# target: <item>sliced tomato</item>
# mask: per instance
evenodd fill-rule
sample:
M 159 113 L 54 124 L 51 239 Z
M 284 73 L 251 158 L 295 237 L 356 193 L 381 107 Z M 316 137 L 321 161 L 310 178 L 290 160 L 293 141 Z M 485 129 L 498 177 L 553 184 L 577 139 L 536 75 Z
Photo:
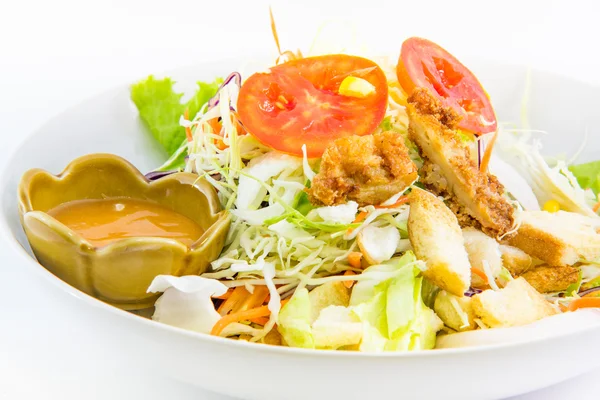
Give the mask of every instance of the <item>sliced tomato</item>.
M 409 94 L 417 87 L 423 87 L 428 89 L 441 100 L 444 105 L 452 108 L 462 117 L 458 128 L 480 135 L 485 133 L 494 132 L 497 128 L 496 116 L 488 96 L 474 74 L 453 56 L 438 45 L 428 40 L 416 37 L 404 41 L 397 67 L 397 77 L 404 91 Z
M 302 155 L 302 145 L 306 144 L 308 157 L 320 157 L 329 143 L 338 138 L 353 135 L 366 135 L 372 133 L 384 118 L 387 106 L 388 87 L 385 75 L 379 66 L 371 60 L 349 55 L 327 55 L 290 61 L 271 68 L 269 73 L 257 73 L 249 77 L 241 87 L 238 100 L 238 114 L 246 130 L 264 144 L 277 150 L 295 155 Z M 344 96 L 337 92 L 341 83 L 348 75 L 364 79 L 375 87 L 375 91 L 363 97 Z

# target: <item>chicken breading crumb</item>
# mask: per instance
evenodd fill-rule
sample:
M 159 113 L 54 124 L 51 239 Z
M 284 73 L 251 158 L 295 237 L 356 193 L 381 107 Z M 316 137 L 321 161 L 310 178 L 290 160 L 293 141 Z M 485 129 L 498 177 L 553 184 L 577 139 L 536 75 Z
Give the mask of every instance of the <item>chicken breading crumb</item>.
M 580 268 L 572 266 L 558 267 L 544 265 L 540 265 L 526 272 L 521 275 L 531 286 L 541 293 L 547 293 L 558 292 L 566 290 L 569 285 L 577 283 L 579 279 Z
M 416 88 L 408 98 L 408 103 L 412 104 L 419 114 L 432 116 L 444 126 L 449 129 L 454 129 L 460 120 L 461 117 L 453 110 L 448 107 L 443 107 L 441 103 L 436 99 L 425 89 L 421 88 Z M 456 135 L 452 134 L 452 138 Z
M 417 179 L 417 167 L 410 158 L 403 136 L 393 131 L 387 131 L 364 136 L 351 136 L 338 139 L 326 149 L 322 157 L 320 171 L 314 178 L 311 185 L 307 192 L 312 203 L 318 205 L 332 205 L 344 203 L 349 200 L 356 201 L 360 206 L 380 204 L 395 194 L 405 189 Z
M 445 198 L 448 205 L 457 216 L 462 226 L 472 226 L 481 230 L 490 236 L 497 238 L 510 231 L 514 222 L 512 206 L 504 196 L 504 187 L 493 175 L 480 171 L 476 163 L 470 156 L 469 150 L 460 140 L 454 129 L 460 118 L 451 108 L 443 107 L 440 101 L 434 97 L 425 89 L 417 88 L 408 98 L 409 104 L 407 108 L 410 120 L 409 135 L 418 147 L 425 162 L 420 171 L 423 182 L 430 191 Z

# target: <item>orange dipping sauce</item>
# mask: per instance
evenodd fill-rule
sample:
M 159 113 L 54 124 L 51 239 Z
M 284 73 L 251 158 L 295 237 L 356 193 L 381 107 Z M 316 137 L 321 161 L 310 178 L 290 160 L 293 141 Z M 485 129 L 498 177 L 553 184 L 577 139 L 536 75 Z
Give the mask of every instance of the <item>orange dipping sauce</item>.
M 144 237 L 157 237 L 175 239 L 187 246 L 191 246 L 203 233 L 203 229 L 194 221 L 183 215 L 153 202 L 129 198 L 111 198 L 113 199 L 89 200 L 75 200 L 60 205 L 48 211 L 48 214 L 80 235 L 94 245 L 100 247 L 108 244 L 113 241 L 125 238 Z

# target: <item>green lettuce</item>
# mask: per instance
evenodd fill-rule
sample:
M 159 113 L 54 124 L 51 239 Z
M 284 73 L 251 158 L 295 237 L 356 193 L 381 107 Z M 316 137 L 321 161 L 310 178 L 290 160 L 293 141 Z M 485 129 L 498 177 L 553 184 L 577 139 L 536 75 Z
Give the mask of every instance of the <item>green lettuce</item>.
M 187 139 L 184 140 L 180 147 L 171 155 L 167 161 L 155 170 L 157 171 L 163 171 L 182 170 L 185 168 L 187 152 Z
M 152 75 L 147 78 L 131 86 L 131 98 L 138 109 L 141 118 L 148 127 L 154 137 L 162 146 L 170 156 L 177 152 L 186 137 L 184 128 L 179 124 L 180 118 L 187 108 L 190 118 L 194 117 L 208 100 L 215 95 L 223 79 L 217 79 L 211 83 L 198 82 L 198 90 L 186 104 L 181 103 L 182 93 L 176 93 L 173 88 L 175 82 L 169 78 L 155 79 Z M 181 165 L 184 156 L 177 159 Z
M 375 294 L 372 299 L 355 307 L 354 311 L 363 323 L 363 336 L 360 346 L 360 351 L 412 351 L 434 348 L 436 339 L 436 335 L 443 325 L 441 321 L 433 311 L 424 304 L 421 293 L 423 278 L 418 276 L 419 270 L 412 265 L 401 269 L 399 275 L 375 286 Z
M 367 279 L 359 281 L 354 285 L 350 301 L 350 305 L 353 306 L 367 302 L 374 298 L 376 294 L 376 286 L 382 282 L 387 280 L 396 274 L 404 267 L 417 261 L 416 257 L 412 251 L 406 251 L 401 257 L 392 259 L 382 264 L 371 266 L 364 270 L 363 274 L 371 276 L 371 279 Z
M 581 269 L 580 269 L 577 281 L 571 284 L 566 288 L 565 293 L 565 297 L 571 297 L 576 295 L 579 291 L 582 285 L 582 281 L 583 275 Z
M 591 189 L 597 196 L 600 191 L 600 161 L 596 161 L 583 164 L 575 165 L 569 167 L 569 169 L 577 179 L 580 186 L 584 189 Z
M 278 322 L 278 330 L 287 344 L 292 347 L 306 348 L 335 349 L 358 344 L 362 336 L 362 326 L 358 318 L 352 313 L 350 308 L 340 305 L 340 301 L 330 294 L 329 305 L 325 306 L 324 299 L 311 297 L 307 289 L 303 288 L 296 291 L 294 295 L 279 313 Z M 316 320 L 313 315 L 317 315 Z
M 371 267 L 363 272 L 373 278 L 359 281 L 354 287 L 350 306 L 332 305 L 321 309 L 315 321 L 311 322 L 312 306 L 310 296 L 306 289 L 299 289 L 284 307 L 279 314 L 278 328 L 287 344 L 293 347 L 337 349 L 357 348 L 361 351 L 410 351 L 434 348 L 437 333 L 444 325 L 434 312 L 426 306 L 422 298 L 423 278 L 419 276 L 420 270 L 414 266 L 415 255 L 408 251 L 406 255 L 392 263 Z
M 311 303 L 309 297 L 308 289 L 303 288 L 296 291 L 288 303 L 284 305 L 280 311 L 278 318 L 278 330 L 287 344 L 291 347 L 307 348 L 314 349 L 315 347 L 311 324 Z

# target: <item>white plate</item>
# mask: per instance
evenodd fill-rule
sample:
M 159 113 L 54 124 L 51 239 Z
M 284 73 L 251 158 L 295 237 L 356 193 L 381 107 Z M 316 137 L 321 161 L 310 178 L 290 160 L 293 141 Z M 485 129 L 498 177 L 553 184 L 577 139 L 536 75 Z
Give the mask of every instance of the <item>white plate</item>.
M 508 344 L 497 344 L 474 348 L 440 350 L 417 353 L 364 354 L 345 352 L 321 352 L 249 344 L 188 332 L 143 319 L 104 304 L 70 287 L 39 266 L 31 256 L 17 215 L 16 190 L 21 174 L 29 168 L 40 167 L 59 173 L 71 159 L 87 153 L 110 152 L 123 156 L 142 170 L 150 170 L 162 162 L 165 155 L 143 128 L 129 99 L 128 87 L 123 86 L 86 101 L 56 117 L 36 132 L 13 154 L 0 175 L 1 200 L 0 233 L 14 253 L 11 257 L 15 268 L 26 268 L 45 277 L 49 286 L 71 295 L 63 297 L 65 306 L 78 320 L 110 338 L 114 345 L 106 349 L 106 357 L 126 354 L 131 368 L 173 378 L 217 392 L 250 399 L 315 399 L 426 398 L 500 398 L 532 391 L 583 373 L 599 364 L 597 338 L 600 333 L 600 320 L 566 333 Z M 580 144 L 587 128 L 590 140 L 582 153 L 581 161 L 592 160 L 600 147 L 600 133 L 594 119 L 597 108 L 597 88 L 554 75 L 536 71 L 531 74 L 531 93 L 528 110 L 531 127 L 552 132 L 544 140 L 547 154 L 573 154 Z M 490 94 L 501 121 L 519 122 L 527 72 L 525 68 L 470 61 L 471 66 Z M 177 71 L 172 75 L 187 83 L 225 75 L 239 65 L 236 61 L 209 64 Z M 555 365 L 554 360 L 573 359 L 570 365 Z

